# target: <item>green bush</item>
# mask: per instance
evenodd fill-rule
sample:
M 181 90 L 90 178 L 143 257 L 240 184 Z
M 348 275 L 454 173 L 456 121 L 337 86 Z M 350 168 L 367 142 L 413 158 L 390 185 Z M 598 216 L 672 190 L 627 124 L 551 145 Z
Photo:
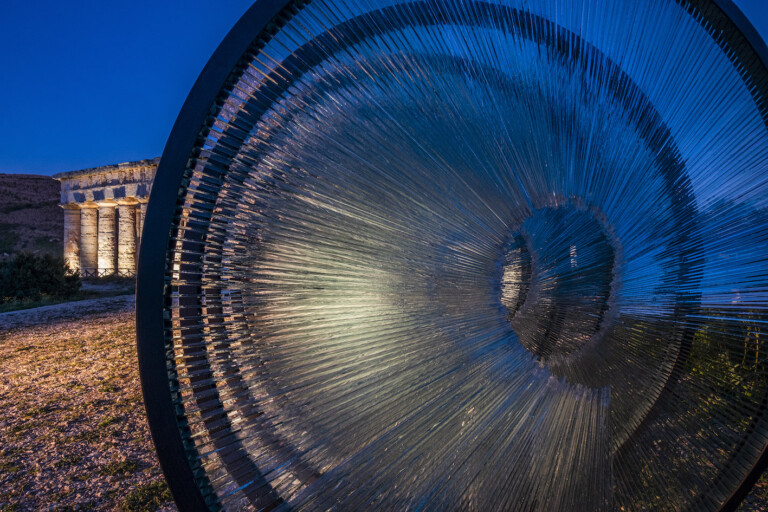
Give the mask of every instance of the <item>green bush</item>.
M 0 262 L 0 303 L 27 300 L 39 300 L 45 296 L 60 298 L 71 297 L 77 293 L 81 285 L 79 275 L 75 273 L 71 274 L 67 266 L 62 258 L 48 255 L 40 256 L 23 253 Z

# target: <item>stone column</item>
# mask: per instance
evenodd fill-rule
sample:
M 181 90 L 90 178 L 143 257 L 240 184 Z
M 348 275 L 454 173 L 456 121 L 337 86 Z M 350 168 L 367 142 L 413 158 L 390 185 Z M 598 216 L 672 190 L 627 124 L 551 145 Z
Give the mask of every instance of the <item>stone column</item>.
M 98 212 L 96 203 L 80 203 L 80 262 L 83 276 L 93 276 L 97 270 L 98 266 Z
M 114 275 L 116 271 L 117 248 L 116 215 L 116 211 L 117 203 L 110 201 L 103 201 L 98 203 L 98 267 L 100 276 L 107 276 Z
M 146 198 L 142 199 L 139 199 L 139 207 L 137 211 L 138 216 L 137 229 L 137 235 L 140 239 L 142 235 L 143 229 L 144 220 L 146 215 L 147 205 L 148 203 Z
M 81 226 L 81 216 L 79 204 L 74 203 L 71 203 L 60 206 L 64 209 L 64 237 L 63 241 L 65 262 L 72 273 L 80 271 L 80 248 Z
M 135 275 L 136 265 L 137 246 L 136 233 L 137 201 L 133 198 L 126 198 L 118 202 L 118 270 L 121 275 Z
M 147 205 L 147 198 L 138 198 L 139 204 L 137 209 L 136 207 L 136 226 L 137 248 L 137 272 L 138 270 L 138 255 L 140 252 L 143 229 L 144 221 L 146 213 Z

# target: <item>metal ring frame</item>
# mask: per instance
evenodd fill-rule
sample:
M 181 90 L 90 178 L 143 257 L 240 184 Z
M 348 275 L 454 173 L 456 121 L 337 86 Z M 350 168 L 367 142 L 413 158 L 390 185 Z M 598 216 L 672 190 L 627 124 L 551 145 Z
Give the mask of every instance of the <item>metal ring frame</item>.
M 150 429 L 161 466 L 175 500 L 181 510 L 208 510 L 208 506 L 195 482 L 180 431 L 168 376 L 164 313 L 166 258 L 171 236 L 170 229 L 179 201 L 179 192 L 192 148 L 201 136 L 201 130 L 217 107 L 214 102 L 221 90 L 231 79 L 240 59 L 256 38 L 268 28 L 272 20 L 287 6 L 291 5 L 292 0 L 257 0 L 234 26 L 211 57 L 195 83 L 182 108 L 165 146 L 152 188 L 139 256 L 136 297 L 137 305 L 137 347 L 142 388 Z M 737 56 L 741 58 L 755 54 L 768 73 L 768 48 L 754 27 L 732 0 L 704 0 L 696 3 L 714 5 L 735 27 L 747 43 L 738 47 Z M 768 444 L 750 473 L 724 504 L 721 511 L 734 511 L 768 466 Z M 760 84 L 763 92 L 768 92 L 768 84 Z M 762 401 L 768 408 L 768 395 Z

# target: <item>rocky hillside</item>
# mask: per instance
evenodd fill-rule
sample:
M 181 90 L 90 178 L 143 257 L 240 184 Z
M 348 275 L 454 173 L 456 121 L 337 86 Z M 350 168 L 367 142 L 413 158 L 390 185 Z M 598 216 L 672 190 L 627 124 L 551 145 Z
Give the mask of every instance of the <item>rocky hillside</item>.
M 60 183 L 49 176 L 16 174 L 0 174 L 0 229 L 0 255 L 27 252 L 60 256 L 62 252 L 63 224 L 63 212 L 59 205 Z

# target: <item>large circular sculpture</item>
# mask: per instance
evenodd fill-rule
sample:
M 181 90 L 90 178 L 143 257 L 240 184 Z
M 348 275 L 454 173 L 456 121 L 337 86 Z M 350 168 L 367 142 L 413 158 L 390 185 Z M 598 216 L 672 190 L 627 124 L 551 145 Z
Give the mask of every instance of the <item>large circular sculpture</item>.
M 174 497 L 182 508 L 281 510 L 734 510 L 765 466 L 768 437 L 768 130 L 766 48 L 740 13 L 728 1 L 662 0 L 325 0 L 265 1 L 257 2 L 228 36 L 203 72 L 179 116 L 157 171 L 142 242 L 138 290 L 138 333 L 142 381 L 153 438 Z

